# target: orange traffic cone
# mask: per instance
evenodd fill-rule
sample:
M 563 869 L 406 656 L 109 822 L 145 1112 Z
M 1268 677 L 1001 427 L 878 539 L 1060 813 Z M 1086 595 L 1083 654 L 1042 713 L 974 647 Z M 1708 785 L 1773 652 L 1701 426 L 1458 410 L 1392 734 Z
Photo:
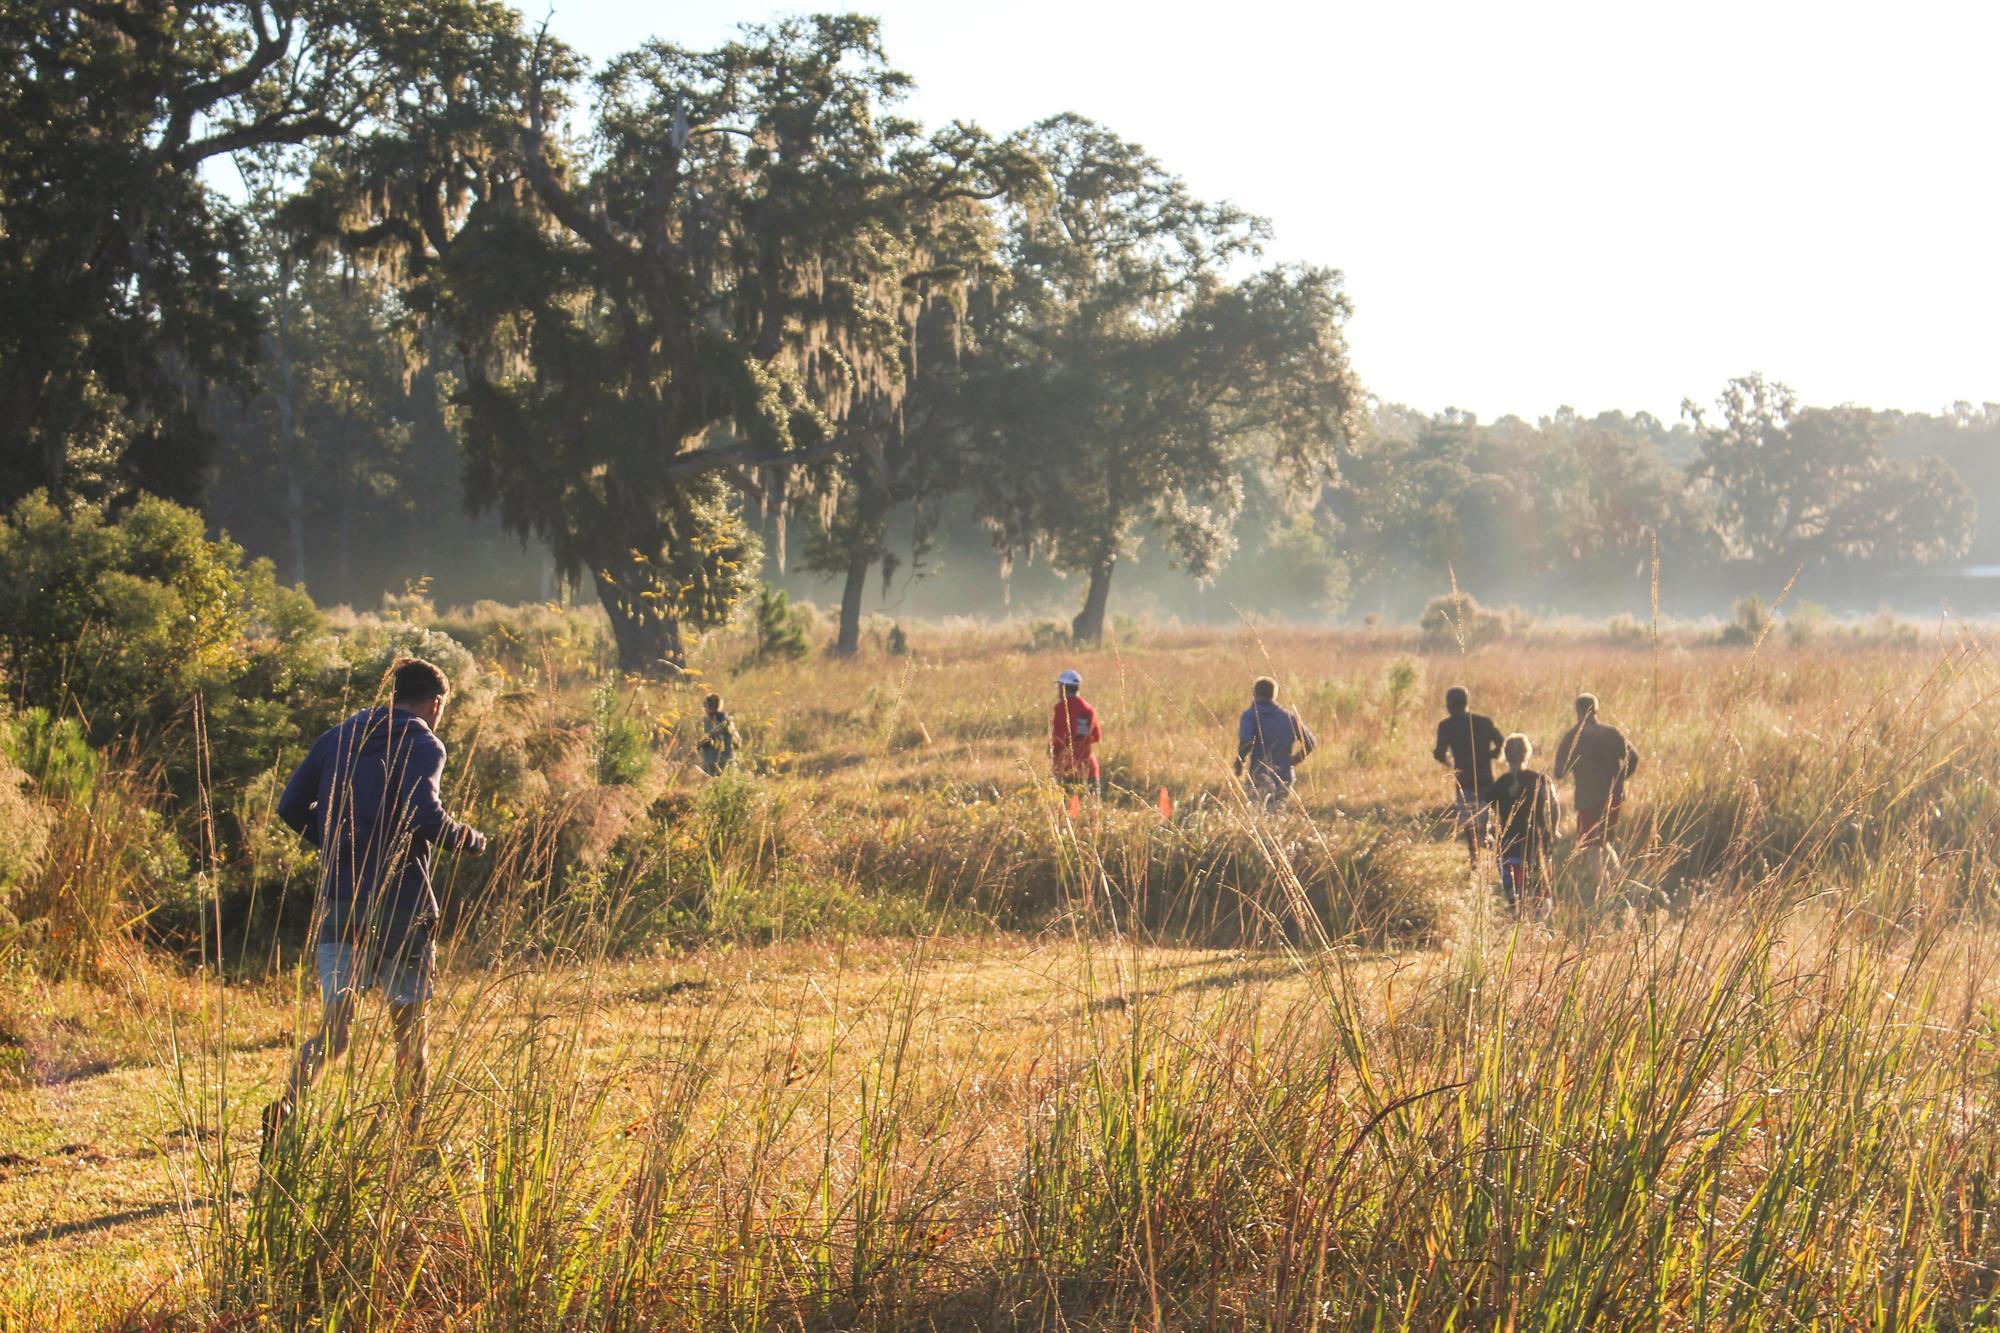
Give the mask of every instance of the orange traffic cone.
M 1076 820 L 1080 818 L 1082 813 L 1082 803 L 1080 795 L 1076 793 L 1072 793 L 1069 798 L 1068 805 L 1068 815 L 1071 820 Z
M 1171 822 L 1173 815 L 1173 803 L 1167 787 L 1163 785 L 1159 788 L 1157 804 L 1159 813 L 1163 821 Z

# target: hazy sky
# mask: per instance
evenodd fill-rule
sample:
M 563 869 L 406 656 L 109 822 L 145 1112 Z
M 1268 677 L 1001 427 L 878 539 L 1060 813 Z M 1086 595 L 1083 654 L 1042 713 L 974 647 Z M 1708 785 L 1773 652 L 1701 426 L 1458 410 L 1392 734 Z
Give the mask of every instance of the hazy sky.
M 1728 376 L 1760 369 L 1810 400 L 1935 411 L 1955 399 L 2000 400 L 2000 174 L 1993 163 L 2000 124 L 2000 4 L 1708 3 L 1126 3 L 1107 0 L 875 0 L 890 58 L 920 85 L 909 109 L 928 124 L 961 117 L 1003 132 L 1064 109 L 1090 115 L 1145 146 L 1198 190 L 1269 216 L 1277 232 L 1271 253 L 1343 268 L 1357 309 L 1349 331 L 1357 367 L 1372 392 L 1422 408 L 1467 407 L 1485 417 L 1621 407 L 1674 416 L 1684 395 L 1710 401 Z M 655 35 L 687 45 L 716 44 L 737 24 L 801 10 L 747 0 L 554 0 L 553 30 L 596 59 Z

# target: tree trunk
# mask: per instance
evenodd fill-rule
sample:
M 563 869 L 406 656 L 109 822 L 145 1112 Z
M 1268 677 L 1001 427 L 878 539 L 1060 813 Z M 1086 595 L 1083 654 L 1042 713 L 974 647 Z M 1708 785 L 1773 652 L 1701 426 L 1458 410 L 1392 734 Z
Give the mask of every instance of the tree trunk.
M 304 514 L 304 491 L 294 461 L 288 458 L 285 467 L 288 543 L 292 572 L 291 583 L 301 586 L 306 585 L 306 557 L 307 547 Z
M 1082 608 L 1072 622 L 1072 638 L 1079 642 L 1097 643 L 1102 639 L 1108 598 L 1116 556 L 1106 556 L 1092 569 L 1087 594 Z
M 354 510 L 354 494 L 357 484 L 351 478 L 343 495 L 338 527 L 337 546 L 336 576 L 341 598 L 353 599 L 352 560 L 352 537 Z
M 686 664 L 685 648 L 676 617 L 653 609 L 639 594 L 643 589 L 626 587 L 614 578 L 607 578 L 601 567 L 594 577 L 600 600 L 610 620 L 621 671 L 659 678 L 677 675 Z
M 852 656 L 858 653 L 861 612 L 867 578 L 873 563 L 872 559 L 865 555 L 850 556 L 842 597 L 838 637 L 835 649 L 836 655 L 846 657 Z
M 306 541 L 304 485 L 301 473 L 302 444 L 298 435 L 295 369 L 289 339 L 291 262 L 281 265 L 279 295 L 276 305 L 276 337 L 271 339 L 277 384 L 276 401 L 282 445 L 287 508 L 286 513 L 292 584 L 299 586 L 306 585 Z

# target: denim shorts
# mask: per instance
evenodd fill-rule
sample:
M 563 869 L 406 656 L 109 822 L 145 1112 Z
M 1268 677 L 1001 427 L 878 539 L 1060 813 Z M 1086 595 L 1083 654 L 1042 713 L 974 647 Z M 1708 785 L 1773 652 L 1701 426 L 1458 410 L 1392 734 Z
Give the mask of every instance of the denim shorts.
M 390 1004 L 399 1007 L 426 1002 L 430 998 L 435 961 L 435 946 L 429 922 L 412 923 L 397 931 L 351 928 L 346 913 L 331 907 L 325 911 L 316 948 L 317 972 L 324 1002 L 330 1006 L 343 994 L 379 990 Z

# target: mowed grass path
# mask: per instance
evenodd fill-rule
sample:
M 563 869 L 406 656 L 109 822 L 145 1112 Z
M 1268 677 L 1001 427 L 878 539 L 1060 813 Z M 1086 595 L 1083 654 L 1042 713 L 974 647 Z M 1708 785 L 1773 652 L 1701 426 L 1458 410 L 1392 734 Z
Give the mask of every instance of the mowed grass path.
M 810 1074 L 831 1096 L 850 1100 L 912 998 L 925 1096 L 950 1098 L 968 1197 L 995 1199 L 1020 1157 L 1027 1100 L 1088 1050 L 1091 1026 L 1115 1022 L 1132 1002 L 1191 1013 L 1222 999 L 1289 1007 L 1306 992 L 1305 978 L 1282 957 L 1215 951 L 1087 946 L 1059 934 L 1040 940 L 1012 936 L 779 945 L 548 971 L 533 983 L 537 996 L 587 1017 L 592 1069 L 621 1088 L 618 1124 L 643 1118 L 660 1063 L 690 1044 L 715 1035 L 726 1073 L 709 1095 L 726 1100 L 747 1085 Z M 18 1329 L 114 1327 L 125 1315 L 172 1309 L 184 1299 L 203 1211 L 192 1203 L 184 1083 L 174 1067 L 173 1042 L 198 1043 L 214 1022 L 212 990 L 143 963 L 120 988 L 43 984 L 32 995 L 49 1037 L 25 1053 L 29 1082 L 0 1091 L 0 1320 Z M 286 982 L 229 987 L 227 1095 L 254 1111 L 278 1088 L 307 1008 Z M 441 1065 L 451 1063 L 454 1033 L 469 1016 L 465 1005 L 491 1000 L 482 979 L 449 974 L 438 1009 L 432 1043 Z M 357 1018 L 354 1060 L 372 1074 L 385 1057 L 387 1019 L 376 1000 Z M 247 1176 L 256 1146 L 240 1141 L 231 1148 Z M 212 1098 L 224 1082 L 211 1067 L 200 1081 Z

